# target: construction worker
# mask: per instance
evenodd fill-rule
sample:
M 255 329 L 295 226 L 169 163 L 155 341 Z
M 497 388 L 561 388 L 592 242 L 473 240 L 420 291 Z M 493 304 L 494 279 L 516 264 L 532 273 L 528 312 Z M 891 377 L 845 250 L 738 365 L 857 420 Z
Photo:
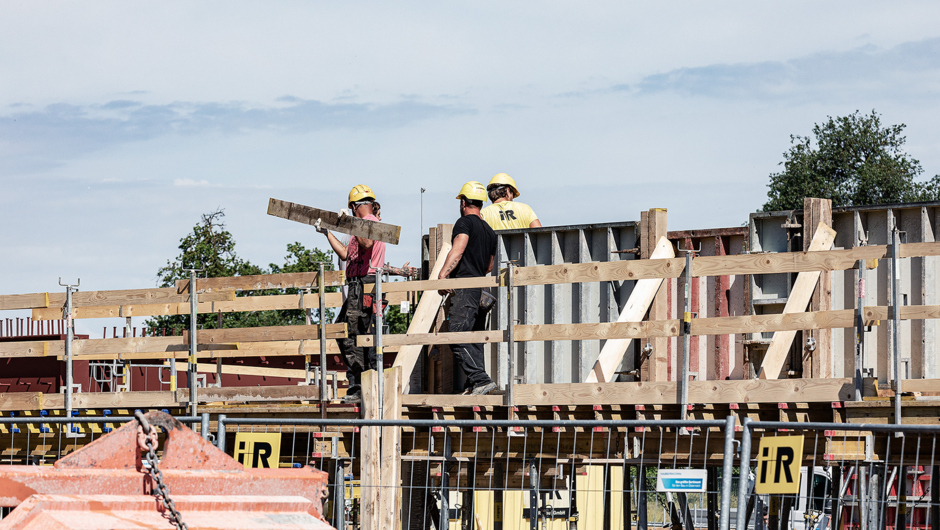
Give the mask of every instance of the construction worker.
M 346 261 L 346 280 L 348 293 L 336 322 L 347 324 L 347 337 L 337 340 L 347 367 L 347 377 L 349 384 L 346 395 L 343 399 L 344 403 L 361 403 L 361 372 L 376 368 L 375 352 L 370 348 L 366 350 L 356 345 L 356 337 L 361 334 L 373 334 L 373 306 L 378 302 L 373 300 L 372 295 L 364 295 L 364 285 L 374 283 L 376 271 L 385 263 L 385 243 L 357 236 L 350 237 L 348 244 L 344 244 L 335 236 L 326 229 L 320 227 L 319 232 L 325 234 L 333 250 L 341 261 Z M 355 217 L 367 220 L 378 221 L 373 212 L 374 194 L 368 186 L 360 184 L 353 187 L 348 196 L 348 208 Z
M 496 251 L 497 239 L 495 232 L 483 219 L 480 211 L 486 199 L 486 190 L 482 183 L 473 181 L 463 185 L 457 197 L 460 202 L 460 217 L 455 224 L 452 233 L 452 246 L 446 257 L 438 278 L 467 278 L 484 276 L 492 270 Z M 453 294 L 449 316 L 449 331 L 455 332 L 484 330 L 486 312 L 481 310 L 482 288 L 466 288 L 453 291 L 445 290 L 440 291 L 442 295 Z M 455 344 L 452 349 L 467 378 L 465 394 L 484 395 L 494 391 L 497 385 L 486 372 L 482 344 Z
M 526 204 L 513 201 L 521 195 L 514 180 L 507 173 L 499 173 L 492 178 L 487 186 L 488 197 L 494 203 L 482 210 L 483 219 L 495 230 L 534 228 L 542 226 L 535 212 Z

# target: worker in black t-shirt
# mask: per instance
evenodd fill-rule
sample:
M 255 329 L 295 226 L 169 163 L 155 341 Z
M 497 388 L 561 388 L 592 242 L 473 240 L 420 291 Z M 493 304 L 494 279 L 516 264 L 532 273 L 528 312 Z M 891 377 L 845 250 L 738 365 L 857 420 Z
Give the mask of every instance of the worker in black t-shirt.
M 498 238 L 492 228 L 483 220 L 480 211 L 487 197 L 487 191 L 482 183 L 473 181 L 465 184 L 458 195 L 461 216 L 453 226 L 452 247 L 437 278 L 464 278 L 484 276 L 492 270 Z M 467 386 L 464 392 L 473 395 L 485 395 L 495 390 L 497 385 L 486 372 L 482 344 L 455 344 L 452 349 L 456 356 L 459 364 L 467 376 Z M 484 319 L 480 317 L 482 288 L 470 288 L 454 290 L 449 315 L 449 331 L 455 332 L 484 330 Z M 444 294 L 450 291 L 440 291 Z

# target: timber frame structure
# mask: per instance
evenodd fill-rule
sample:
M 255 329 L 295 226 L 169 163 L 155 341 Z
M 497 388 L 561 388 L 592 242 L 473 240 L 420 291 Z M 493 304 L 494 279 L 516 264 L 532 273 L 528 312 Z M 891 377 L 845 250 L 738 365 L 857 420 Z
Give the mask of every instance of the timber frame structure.
M 798 250 L 774 253 L 748 252 L 748 228 L 667 232 L 665 209 L 651 209 L 628 227 L 636 237 L 616 239 L 625 225 L 596 225 L 574 229 L 577 245 L 550 230 L 502 234 L 503 239 L 522 235 L 526 243 L 546 234 L 554 249 L 547 264 L 503 265 L 499 273 L 485 278 L 384 283 L 381 289 L 393 305 L 408 299 L 415 309 L 407 334 L 382 336 L 384 352 L 396 353 L 391 370 L 386 370 L 382 403 L 365 385 L 367 406 L 340 405 L 342 373 L 330 402 L 321 401 L 319 387 L 340 364 L 336 339 L 347 335 L 344 326 L 200 330 L 192 360 L 188 336 L 75 340 L 71 346 L 74 362 L 115 362 L 131 368 L 136 360 L 173 364 L 183 373 L 187 367 L 176 359 L 196 361 L 196 371 L 206 374 L 206 386 L 196 389 L 200 412 L 229 417 L 518 420 L 541 419 L 722 419 L 801 422 L 939 424 L 940 379 L 904 378 L 897 371 L 867 369 L 887 366 L 899 350 L 872 346 L 877 366 L 843 366 L 848 375 L 832 373 L 831 331 L 859 337 L 883 326 L 899 333 L 899 322 L 926 322 L 940 318 L 940 304 L 874 303 L 834 310 L 828 302 L 832 273 L 873 270 L 885 278 L 898 277 L 898 260 L 916 258 L 933 268 L 940 253 L 940 242 L 926 241 L 832 248 L 839 235 L 833 228 L 828 200 L 808 199 L 801 218 L 805 244 Z M 196 280 L 197 313 L 297 309 L 341 306 L 341 294 L 316 289 L 343 285 L 342 272 L 325 272 Z M 184 412 L 191 398 L 181 375 L 180 387 L 152 390 L 90 391 L 91 381 L 67 403 L 59 383 L 44 390 L 0 392 L 0 410 L 6 415 L 61 415 L 66 408 L 89 416 L 145 408 Z M 190 314 L 192 299 L 188 280 L 172 288 L 74 293 L 72 319 Z M 439 392 L 454 389 L 447 344 L 477 342 L 491 344 L 488 367 L 499 373 L 501 394 L 471 397 Z M 447 333 L 439 289 L 487 287 L 500 294 L 491 330 Z M 0 343 L 0 363 L 65 359 L 62 340 L 22 341 L 6 339 Z M 49 293 L 0 296 L 0 310 L 31 310 L 34 321 L 63 319 L 64 295 Z M 587 310 L 602 306 L 598 322 L 560 321 L 571 312 L 551 311 L 546 323 L 514 323 L 547 294 L 549 307 L 561 300 Z M 19 462 L 34 454 L 57 459 L 65 454 L 34 439 L 30 448 L 14 442 L 8 429 L 0 424 L 3 463 Z M 775 308 L 750 302 L 757 276 L 788 275 L 788 294 Z M 435 277 L 449 248 L 448 226 L 439 224 L 426 238 L 426 277 Z M 331 449 L 322 446 L 315 452 L 344 460 L 360 442 L 352 429 L 336 428 Z M 420 456 L 408 454 L 408 437 L 443 437 L 448 432 L 382 428 L 400 449 L 392 461 Z M 719 437 L 690 444 L 683 458 L 708 464 L 722 459 Z M 557 445 L 544 453 L 590 462 L 604 455 L 584 453 L 568 436 L 558 436 Z M 528 359 L 528 345 L 544 359 L 561 352 L 571 356 L 564 371 L 555 371 Z M 595 257 L 584 230 L 597 230 L 607 242 L 604 260 L 571 258 Z M 714 254 L 677 258 L 677 251 L 691 249 L 703 240 L 714 241 Z M 235 296 L 262 289 L 302 289 L 302 294 Z M 717 293 L 712 307 L 718 316 L 698 317 L 706 306 L 705 291 Z M 325 339 L 330 364 L 319 372 L 316 354 Z M 747 311 L 728 314 L 734 288 Z M 698 300 L 683 300 L 683 293 L 697 293 L 686 277 L 702 283 Z M 936 351 L 924 349 L 922 364 L 937 366 Z M 295 367 L 259 364 L 258 360 L 291 360 Z M 682 379 L 682 358 L 696 367 L 689 378 Z M 648 436 L 675 439 L 677 432 L 663 429 Z M 502 260 L 514 260 L 511 244 L 503 243 Z M 359 336 L 359 345 L 375 346 L 375 336 Z M 527 452 L 502 449 L 524 462 Z M 472 451 L 454 441 L 454 455 Z M 627 452 L 626 431 L 615 440 Z M 79 437 L 64 452 L 82 446 Z M 609 286 L 602 294 L 588 285 Z M 790 211 L 787 223 L 800 224 Z M 479 469 L 478 478 L 493 470 Z M 683 301 L 694 309 L 682 311 Z

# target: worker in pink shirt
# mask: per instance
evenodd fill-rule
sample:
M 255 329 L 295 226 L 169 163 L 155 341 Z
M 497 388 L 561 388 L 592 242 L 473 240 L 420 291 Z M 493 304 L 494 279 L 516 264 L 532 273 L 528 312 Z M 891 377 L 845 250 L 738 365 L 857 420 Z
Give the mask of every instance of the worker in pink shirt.
M 346 278 L 348 293 L 336 322 L 347 324 L 347 337 L 337 340 L 347 367 L 348 390 L 343 403 L 361 403 L 361 372 L 376 368 L 376 361 L 373 348 L 364 349 L 356 345 L 356 337 L 361 334 L 373 334 L 373 306 L 382 304 L 378 301 L 374 301 L 372 295 L 364 295 L 364 285 L 374 283 L 376 272 L 384 263 L 386 246 L 383 242 L 356 236 L 351 237 L 348 244 L 344 244 L 326 229 L 320 228 L 320 232 L 325 234 L 333 250 L 341 261 L 346 261 Z M 375 195 L 368 186 L 360 184 L 353 187 L 349 194 L 348 206 L 353 216 L 366 220 L 378 221 L 373 210 Z

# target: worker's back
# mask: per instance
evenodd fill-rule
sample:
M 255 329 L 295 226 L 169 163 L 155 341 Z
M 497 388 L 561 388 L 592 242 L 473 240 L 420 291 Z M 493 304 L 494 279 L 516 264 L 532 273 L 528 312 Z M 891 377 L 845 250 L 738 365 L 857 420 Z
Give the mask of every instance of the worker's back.
M 538 220 L 537 216 L 530 206 L 520 202 L 510 201 L 503 201 L 489 205 L 481 210 L 481 214 L 486 222 L 495 230 L 505 230 L 512 229 L 529 228 L 532 222 Z

